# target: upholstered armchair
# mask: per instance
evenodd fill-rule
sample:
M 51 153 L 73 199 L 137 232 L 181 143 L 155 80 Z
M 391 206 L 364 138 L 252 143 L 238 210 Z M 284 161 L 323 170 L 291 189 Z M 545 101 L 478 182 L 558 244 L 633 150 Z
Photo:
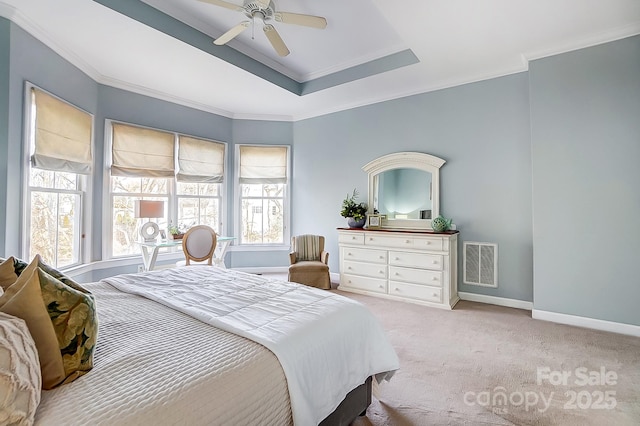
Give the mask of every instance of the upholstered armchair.
M 289 254 L 290 258 L 290 262 L 288 278 L 289 281 L 323 289 L 330 289 L 331 285 L 329 272 L 328 261 L 329 253 L 324 251 L 324 247 L 325 237 L 316 235 L 301 235 L 292 237 L 292 252 Z

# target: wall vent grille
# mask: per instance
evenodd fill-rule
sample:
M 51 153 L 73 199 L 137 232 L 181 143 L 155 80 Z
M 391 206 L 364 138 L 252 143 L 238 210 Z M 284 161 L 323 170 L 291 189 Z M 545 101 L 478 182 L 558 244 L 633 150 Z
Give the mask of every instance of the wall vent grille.
M 497 263 L 498 249 L 497 244 L 472 242 L 464 242 L 463 281 L 466 284 L 488 287 L 497 287 Z

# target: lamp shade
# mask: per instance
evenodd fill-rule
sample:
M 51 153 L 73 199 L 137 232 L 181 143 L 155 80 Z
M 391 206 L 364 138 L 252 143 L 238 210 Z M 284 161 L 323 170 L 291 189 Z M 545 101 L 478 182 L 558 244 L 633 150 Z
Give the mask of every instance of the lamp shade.
M 164 217 L 164 201 L 137 200 L 135 200 L 134 211 L 134 217 L 139 218 L 157 218 Z

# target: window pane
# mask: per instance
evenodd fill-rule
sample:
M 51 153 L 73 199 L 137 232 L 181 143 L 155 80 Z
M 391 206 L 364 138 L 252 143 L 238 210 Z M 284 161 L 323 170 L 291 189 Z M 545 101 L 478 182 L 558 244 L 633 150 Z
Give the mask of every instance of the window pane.
M 58 205 L 57 193 L 35 192 L 31 192 L 31 207 L 29 253 L 29 259 L 32 259 L 36 254 L 40 254 L 44 261 L 50 265 L 54 266 L 56 262 L 56 250 L 57 224 L 56 220 Z
M 30 186 L 34 187 L 47 188 L 54 188 L 54 178 L 55 172 L 41 169 L 37 169 L 30 167 Z
M 213 228 L 217 234 L 220 232 L 219 225 L 219 199 L 210 199 L 204 198 L 200 200 L 200 224 L 204 224 L 209 226 Z
M 80 196 L 76 194 L 60 194 L 58 205 L 58 240 L 57 259 L 56 266 L 60 267 L 78 263 L 79 249 L 79 214 Z
M 241 243 L 258 244 L 263 243 L 262 232 L 263 221 L 262 206 L 262 199 L 244 199 L 242 202 L 242 230 Z
M 264 196 L 267 197 L 283 197 L 284 195 L 284 185 L 282 184 L 267 184 L 263 185 Z
M 142 178 L 142 185 L 141 192 L 149 194 L 164 194 L 168 193 L 168 178 Z
M 199 224 L 199 198 L 179 198 L 178 203 L 178 224 L 179 228 L 185 227 L 188 228 L 193 226 Z
M 73 190 L 77 190 L 77 174 L 73 173 L 63 172 L 55 172 L 55 189 Z
M 196 183 L 188 183 L 178 182 L 177 187 L 178 195 L 197 195 L 198 191 L 198 184 Z
M 245 197 L 262 197 L 263 195 L 263 185 L 261 184 L 243 184 L 241 185 L 242 189 L 242 196 Z
M 210 184 L 200 183 L 199 186 L 199 194 L 203 196 L 219 196 L 220 194 L 220 189 L 221 185 L 218 183 L 214 183 Z
M 166 216 L 168 197 L 146 197 L 143 199 L 150 200 L 163 201 L 165 204 L 165 217 L 161 218 L 146 219 L 134 217 L 134 202 L 141 198 L 138 196 L 113 196 L 113 220 L 112 227 L 113 231 L 112 252 L 112 256 L 119 256 L 139 254 L 141 250 L 139 244 L 141 238 L 140 233 L 140 229 L 143 223 L 150 221 L 157 223 L 160 229 L 166 230 L 168 225 Z
M 117 193 L 141 193 L 141 178 L 121 177 L 111 177 L 112 185 L 112 192 Z
M 282 200 L 276 199 L 265 200 L 265 203 L 268 208 L 266 212 L 262 215 L 264 222 L 263 226 L 264 234 L 263 243 L 284 243 L 283 229 L 284 227 L 284 220 L 282 204 Z

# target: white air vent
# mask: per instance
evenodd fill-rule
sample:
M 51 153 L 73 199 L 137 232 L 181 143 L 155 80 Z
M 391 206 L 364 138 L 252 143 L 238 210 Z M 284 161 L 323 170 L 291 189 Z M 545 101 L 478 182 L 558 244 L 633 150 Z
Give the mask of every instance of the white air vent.
M 497 261 L 498 249 L 497 244 L 472 242 L 464 242 L 463 283 L 468 284 L 489 287 L 497 287 Z

